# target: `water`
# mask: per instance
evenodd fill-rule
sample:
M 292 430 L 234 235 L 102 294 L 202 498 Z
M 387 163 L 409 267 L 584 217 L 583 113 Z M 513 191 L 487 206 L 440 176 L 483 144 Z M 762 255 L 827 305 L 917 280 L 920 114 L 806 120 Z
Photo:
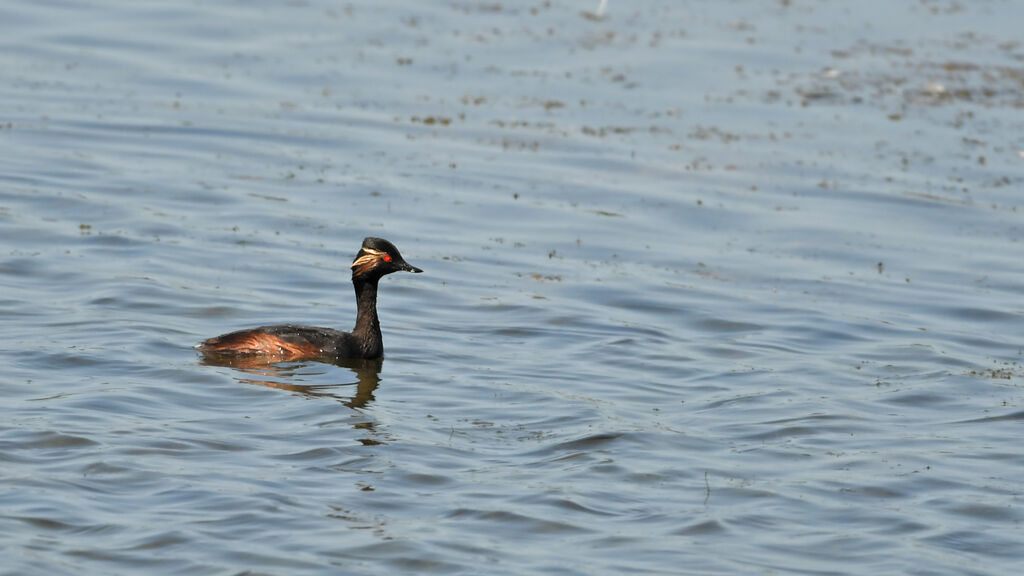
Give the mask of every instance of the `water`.
M 1024 560 L 1021 430 L 1022 326 L 1019 190 L 1024 177 L 1024 51 L 1018 37 L 1024 6 L 1013 2 L 726 3 L 612 2 L 598 19 L 598 3 L 310 3 L 108 3 L 103 6 L 9 2 L 0 19 L 0 239 L 4 372 L 0 380 L 0 556 L 4 574 L 120 573 L 615 574 L 625 573 L 1008 574 Z M 233 368 L 203 365 L 191 346 L 208 336 L 263 323 L 298 322 L 349 328 L 355 316 L 347 265 L 365 235 L 388 237 L 424 275 L 395 275 L 382 281 L 380 304 L 387 356 L 382 362 Z

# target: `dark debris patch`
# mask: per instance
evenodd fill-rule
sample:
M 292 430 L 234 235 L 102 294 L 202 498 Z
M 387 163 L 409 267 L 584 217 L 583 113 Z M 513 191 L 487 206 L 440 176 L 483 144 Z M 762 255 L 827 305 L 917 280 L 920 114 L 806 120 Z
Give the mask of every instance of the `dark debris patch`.
M 421 117 L 417 116 L 413 116 L 410 120 L 414 123 L 419 123 L 432 126 L 435 125 L 447 126 L 451 124 L 452 118 L 448 117 L 434 116 Z
M 1024 376 L 1024 367 L 1014 362 L 1012 363 L 1007 363 L 1002 366 L 992 368 L 974 369 L 968 371 L 967 375 L 978 378 L 1012 381 L 1016 377 Z
M 988 107 L 1024 108 L 1024 66 L 986 65 L 963 61 L 913 61 L 913 52 L 867 46 L 832 54 L 837 58 L 836 67 L 814 72 L 802 80 L 797 80 L 792 87 L 802 106 L 874 102 L 884 102 L 890 99 L 898 99 L 901 103 L 916 106 L 943 106 L 967 103 Z M 889 64 L 881 67 L 871 61 L 883 52 Z M 764 98 L 769 102 L 777 100 L 779 95 L 775 90 Z

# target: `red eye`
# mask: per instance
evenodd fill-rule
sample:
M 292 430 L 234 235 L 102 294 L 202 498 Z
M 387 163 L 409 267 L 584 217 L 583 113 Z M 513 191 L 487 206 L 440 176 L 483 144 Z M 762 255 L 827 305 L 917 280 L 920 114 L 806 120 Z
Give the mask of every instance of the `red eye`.
M 390 255 L 385 253 L 382 257 L 382 260 L 385 262 L 391 262 L 392 258 Z

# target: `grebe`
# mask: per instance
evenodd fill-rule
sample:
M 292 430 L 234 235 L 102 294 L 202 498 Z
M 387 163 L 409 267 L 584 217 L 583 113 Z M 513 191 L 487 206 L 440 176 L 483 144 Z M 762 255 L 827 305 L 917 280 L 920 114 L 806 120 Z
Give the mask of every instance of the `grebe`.
M 268 363 L 316 359 L 377 358 L 383 356 L 383 342 L 376 307 L 378 281 L 385 275 L 400 271 L 419 273 L 423 271 L 407 263 L 392 242 L 379 238 L 367 237 L 364 241 L 351 266 L 357 305 L 357 315 L 354 329 L 350 333 L 328 328 L 299 325 L 275 325 L 237 331 L 206 340 L 196 347 L 205 357 L 222 359 L 237 358 L 259 359 Z

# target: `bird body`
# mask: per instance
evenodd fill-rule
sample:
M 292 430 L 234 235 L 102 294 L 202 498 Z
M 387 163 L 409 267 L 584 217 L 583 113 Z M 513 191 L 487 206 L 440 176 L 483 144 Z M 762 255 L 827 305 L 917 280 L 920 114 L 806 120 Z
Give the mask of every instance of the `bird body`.
M 314 359 L 319 360 L 334 360 L 350 358 L 379 359 L 383 354 L 383 342 L 376 306 L 378 283 L 383 276 L 397 271 L 422 272 L 419 268 L 409 265 L 391 242 L 380 238 L 367 237 L 364 241 L 351 266 L 352 280 L 356 295 L 357 315 L 355 326 L 350 333 L 329 328 L 291 324 L 264 326 L 232 332 L 206 340 L 196 347 L 206 358 L 223 359 L 242 358 L 259 359 L 268 363 Z

